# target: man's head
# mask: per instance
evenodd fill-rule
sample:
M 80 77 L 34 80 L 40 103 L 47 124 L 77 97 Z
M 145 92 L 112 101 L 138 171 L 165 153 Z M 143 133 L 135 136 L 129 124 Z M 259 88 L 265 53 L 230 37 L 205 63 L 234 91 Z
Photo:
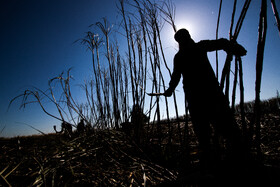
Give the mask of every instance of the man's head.
M 191 38 L 190 34 L 189 34 L 188 30 L 184 29 L 181 29 L 177 31 L 174 36 L 175 40 L 180 44 L 182 44 L 188 42 Z

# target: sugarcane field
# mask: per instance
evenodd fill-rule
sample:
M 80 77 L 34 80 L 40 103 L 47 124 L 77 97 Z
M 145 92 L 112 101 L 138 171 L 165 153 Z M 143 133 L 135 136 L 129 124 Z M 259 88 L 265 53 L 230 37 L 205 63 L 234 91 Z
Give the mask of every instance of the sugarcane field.
M 0 186 L 102 186 L 145 187 L 156 186 L 160 187 L 243 186 L 280 186 L 280 62 L 280 36 L 279 1 L 271 0 L 250 1 L 224 0 L 209 1 L 155 0 L 47 1 L 26 1 L 15 0 L 3 2 L 0 7 L 0 48 L 1 54 L 0 83 L 1 87 L 0 108 Z

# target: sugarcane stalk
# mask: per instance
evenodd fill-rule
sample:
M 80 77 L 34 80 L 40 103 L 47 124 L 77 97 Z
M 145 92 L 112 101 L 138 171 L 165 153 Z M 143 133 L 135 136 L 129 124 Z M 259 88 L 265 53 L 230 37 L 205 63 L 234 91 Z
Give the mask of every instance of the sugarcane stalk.
M 280 35 L 280 22 L 279 15 L 277 10 L 276 5 L 274 0 L 271 0 L 271 4 L 272 8 L 276 21 L 277 26 L 279 31 L 279 37 Z
M 216 41 L 218 39 L 219 27 L 220 19 L 222 4 L 222 0 L 220 0 L 219 10 L 217 22 L 216 33 Z M 218 63 L 219 65 L 218 60 L 218 50 L 216 50 L 216 77 L 218 78 L 219 74 L 218 70 L 219 72 Z
M 259 161 L 261 158 L 261 150 L 260 143 L 261 145 L 260 134 L 260 129 L 261 131 L 260 124 L 261 113 L 260 108 L 260 97 L 261 81 L 263 66 L 264 49 L 265 45 L 267 28 L 267 2 L 266 0 L 262 0 L 259 23 L 258 40 L 257 50 L 256 65 L 256 72 L 255 93 L 255 108 L 254 106 L 255 111 L 256 133 L 257 154 Z

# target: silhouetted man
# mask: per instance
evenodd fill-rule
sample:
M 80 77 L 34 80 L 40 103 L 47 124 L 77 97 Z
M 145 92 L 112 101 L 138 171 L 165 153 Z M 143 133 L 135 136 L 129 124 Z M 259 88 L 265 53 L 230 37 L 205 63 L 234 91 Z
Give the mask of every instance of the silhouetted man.
M 182 29 L 175 33 L 175 39 L 179 44 L 179 50 L 174 59 L 174 68 L 169 85 L 169 87 L 164 94 L 167 97 L 171 96 L 179 82 L 182 74 L 183 78 L 183 84 L 186 98 L 195 132 L 198 138 L 201 150 L 202 150 L 201 159 L 202 165 L 205 162 L 209 161 L 211 130 L 210 123 L 213 126 L 216 133 L 224 137 L 228 142 L 229 150 L 235 152 L 240 144 L 240 135 L 239 130 L 234 120 L 233 115 L 230 109 L 228 100 L 225 96 L 221 88 L 209 61 L 207 56 L 207 52 L 218 50 L 223 50 L 232 54 L 240 56 L 246 55 L 246 50 L 239 44 L 231 42 L 226 39 L 210 40 L 206 40 L 195 43 L 191 38 L 189 33 L 186 29 Z

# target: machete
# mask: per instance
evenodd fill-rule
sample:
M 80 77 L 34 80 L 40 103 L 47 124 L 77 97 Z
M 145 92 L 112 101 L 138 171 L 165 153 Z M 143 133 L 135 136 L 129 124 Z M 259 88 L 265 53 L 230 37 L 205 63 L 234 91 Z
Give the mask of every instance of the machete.
M 165 94 L 163 93 L 147 93 L 147 95 L 152 96 L 163 96 Z

